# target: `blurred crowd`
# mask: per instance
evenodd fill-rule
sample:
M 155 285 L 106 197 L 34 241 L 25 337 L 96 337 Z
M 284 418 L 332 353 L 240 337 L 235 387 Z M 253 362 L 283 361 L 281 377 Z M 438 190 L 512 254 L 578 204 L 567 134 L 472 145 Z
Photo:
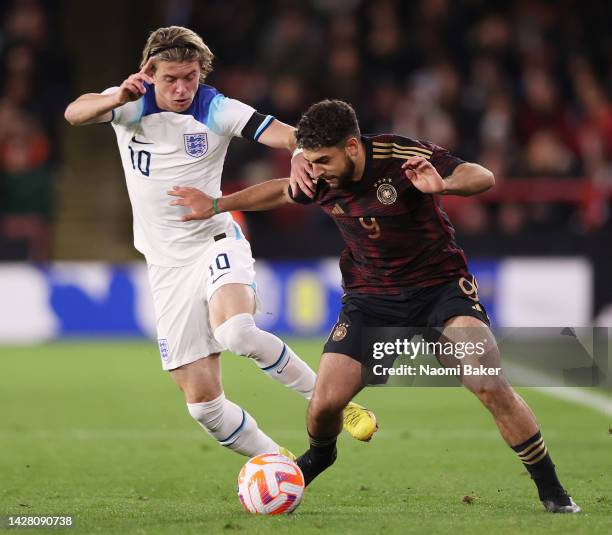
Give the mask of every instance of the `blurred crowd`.
M 55 140 L 63 108 L 70 94 L 69 84 L 70 76 L 53 28 L 50 6 L 35 0 L 18 0 L 11 3 L 3 3 L 0 14 L 0 259 L 27 258 L 33 260 L 46 260 L 49 254 L 49 238 L 54 202 L 54 174 L 58 160 L 58 149 Z
M 514 0 L 500 3 L 483 0 L 268 0 L 159 0 L 151 5 L 157 26 L 186 25 L 200 33 L 217 57 L 210 82 L 227 94 L 293 125 L 312 102 L 328 97 L 344 99 L 355 105 L 364 133 L 388 132 L 435 141 L 464 159 L 481 163 L 495 173 L 498 185 L 489 196 L 461 199 L 444 198 L 444 203 L 460 233 L 477 236 L 485 232 L 519 236 L 535 229 L 559 228 L 580 234 L 608 226 L 612 186 L 612 34 L 608 29 L 607 2 L 588 2 L 588 8 L 574 1 Z M 50 0 L 14 0 L 0 6 L 0 248 L 23 247 L 25 257 L 44 260 L 48 253 L 48 233 L 54 205 L 54 184 L 58 160 L 57 131 L 65 104 L 73 98 L 72 73 L 64 56 L 57 19 L 61 3 Z M 224 175 L 224 192 L 261 180 L 286 175 L 289 167 L 288 154 L 245 142 L 236 142 L 230 151 Z M 253 217 L 253 232 L 258 224 L 283 223 L 275 227 L 294 232 L 305 225 L 327 225 L 321 211 L 293 209 Z M 506 198 L 506 191 L 528 191 L 538 183 L 538 202 Z M 103 88 L 113 81 L 100 81 Z
M 192 1 L 176 0 L 162 4 L 162 23 L 186 23 L 199 32 L 217 55 L 213 80 L 223 91 L 293 124 L 309 104 L 324 97 L 344 98 L 356 107 L 364 132 L 393 132 L 410 137 L 432 140 L 467 160 L 479 162 L 493 171 L 499 183 L 513 180 L 516 187 L 529 188 L 530 181 L 539 180 L 554 200 L 558 181 L 570 179 L 575 183 L 575 197 L 560 203 L 503 202 L 503 197 L 486 201 L 445 199 L 445 205 L 460 232 L 476 234 L 494 230 L 508 235 L 559 224 L 581 233 L 603 226 L 609 219 L 609 200 L 612 183 L 612 37 L 607 28 L 607 2 L 589 2 L 588 9 L 576 2 L 521 0 L 494 3 L 483 0 L 362 0 L 313 0 L 309 2 Z M 287 163 L 277 155 L 245 146 L 228 168 L 227 176 L 251 181 L 286 173 Z

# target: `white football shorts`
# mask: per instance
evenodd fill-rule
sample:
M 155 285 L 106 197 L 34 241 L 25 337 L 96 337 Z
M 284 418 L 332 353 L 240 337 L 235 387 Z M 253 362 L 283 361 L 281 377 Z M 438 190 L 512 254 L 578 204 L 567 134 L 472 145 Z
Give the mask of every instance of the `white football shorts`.
M 211 239 L 205 244 L 202 256 L 194 263 L 179 267 L 148 266 L 149 280 L 152 292 L 155 311 L 159 349 L 164 370 L 171 370 L 221 351 L 225 349 L 215 340 L 209 321 L 208 300 L 217 289 L 226 284 L 237 283 L 249 285 L 256 289 L 254 265 L 250 244 L 243 236 L 239 226 L 233 222 L 233 228 L 225 234 L 224 238 Z

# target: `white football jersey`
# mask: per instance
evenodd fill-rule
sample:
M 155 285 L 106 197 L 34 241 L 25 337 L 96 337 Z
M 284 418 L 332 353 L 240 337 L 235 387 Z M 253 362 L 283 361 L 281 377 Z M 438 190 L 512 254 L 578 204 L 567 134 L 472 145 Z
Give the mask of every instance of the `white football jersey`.
M 231 215 L 225 212 L 207 220 L 182 222 L 180 217 L 191 212 L 189 208 L 168 205 L 173 198 L 166 193 L 177 185 L 195 187 L 213 197 L 221 196 L 221 175 L 228 146 L 232 136 L 238 136 L 255 111 L 251 106 L 226 97 L 210 86 L 201 84 L 190 107 L 182 113 L 161 110 L 156 103 L 153 85 L 145 84 L 147 91 L 140 99 L 115 108 L 111 122 L 116 134 L 133 213 L 134 245 L 145 257 L 149 264 L 170 267 L 182 266 L 195 262 L 202 253 L 206 240 L 224 231 L 233 237 L 235 232 Z M 267 116 L 258 129 L 256 138 L 272 121 L 273 117 Z M 106 89 L 104 95 L 116 91 L 117 87 Z

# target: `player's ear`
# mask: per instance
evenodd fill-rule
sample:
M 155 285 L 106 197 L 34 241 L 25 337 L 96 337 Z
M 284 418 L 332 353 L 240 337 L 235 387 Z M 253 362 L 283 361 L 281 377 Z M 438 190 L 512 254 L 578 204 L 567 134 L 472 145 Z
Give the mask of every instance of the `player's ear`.
M 348 155 L 352 158 L 356 158 L 358 150 L 359 142 L 357 138 L 353 136 L 348 139 L 345 146 L 345 150 L 346 150 Z

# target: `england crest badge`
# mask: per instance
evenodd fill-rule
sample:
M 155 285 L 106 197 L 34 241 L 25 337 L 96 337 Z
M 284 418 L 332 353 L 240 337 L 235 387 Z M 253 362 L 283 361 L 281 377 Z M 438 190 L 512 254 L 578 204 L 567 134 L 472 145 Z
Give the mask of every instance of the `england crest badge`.
M 190 156 L 195 158 L 199 158 L 203 156 L 207 153 L 208 149 L 208 142 L 206 133 L 197 133 L 193 134 L 184 134 L 184 142 L 186 153 Z
M 167 339 L 158 339 L 158 342 L 160 354 L 161 358 L 164 363 L 168 362 L 169 356 L 169 347 Z

